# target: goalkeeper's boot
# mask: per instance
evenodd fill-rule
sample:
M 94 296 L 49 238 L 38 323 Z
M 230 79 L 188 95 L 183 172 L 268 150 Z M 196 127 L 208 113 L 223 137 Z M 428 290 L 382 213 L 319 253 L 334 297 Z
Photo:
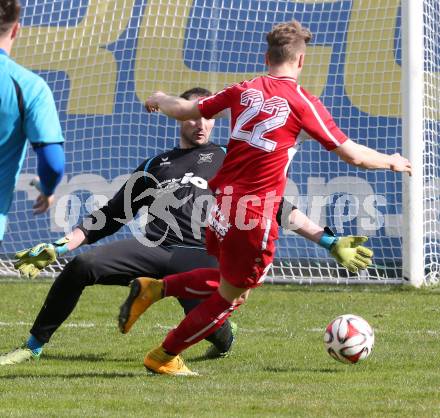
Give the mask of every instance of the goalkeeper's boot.
M 154 373 L 178 376 L 194 376 L 199 374 L 188 369 L 180 355 L 171 355 L 167 354 L 162 346 L 160 346 L 151 351 L 147 354 L 144 360 L 144 365 L 146 369 Z
M 23 346 L 3 355 L 0 355 L 0 366 L 17 364 L 33 360 L 38 360 L 41 353 L 36 353 L 31 350 L 24 345 Z
M 132 326 L 137 320 L 151 305 L 159 300 L 163 297 L 163 284 L 162 280 L 145 277 L 134 279 L 130 284 L 130 291 L 128 296 L 124 303 L 121 306 L 118 320 L 120 332 L 124 334 L 128 333 Z
M 232 345 L 234 344 L 238 327 L 236 323 L 230 321 L 230 327 L 231 333 L 226 333 L 225 338 L 228 338 L 223 342 L 220 338 L 207 349 L 204 356 L 208 359 L 212 359 L 223 358 L 228 357 L 231 353 Z

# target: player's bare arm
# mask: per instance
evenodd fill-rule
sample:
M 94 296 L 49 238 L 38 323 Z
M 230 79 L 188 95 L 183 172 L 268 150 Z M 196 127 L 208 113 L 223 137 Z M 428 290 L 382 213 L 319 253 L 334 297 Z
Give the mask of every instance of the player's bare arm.
M 411 164 L 409 160 L 397 153 L 392 155 L 388 155 L 383 153 L 378 152 L 368 147 L 358 144 L 351 140 L 348 140 L 334 150 L 337 155 L 348 164 L 367 169 L 389 169 L 396 172 L 407 172 L 411 175 Z
M 183 121 L 190 119 L 197 119 L 201 117 L 198 107 L 198 100 L 187 100 L 182 98 L 169 95 L 162 92 L 157 92 L 146 99 L 145 107 L 148 112 L 153 112 L 160 111 L 168 116 L 178 120 Z

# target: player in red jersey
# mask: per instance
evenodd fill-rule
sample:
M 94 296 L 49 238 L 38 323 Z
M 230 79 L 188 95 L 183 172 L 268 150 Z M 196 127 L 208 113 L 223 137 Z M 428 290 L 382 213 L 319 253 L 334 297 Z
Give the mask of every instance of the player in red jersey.
M 210 119 L 226 109 L 230 109 L 231 125 L 231 138 L 223 165 L 209 184 L 216 196 L 216 203 L 211 211 L 206 239 L 208 251 L 219 259 L 219 269 L 200 269 L 166 277 L 162 280 L 139 278 L 133 282 L 129 296 L 120 309 L 129 312 L 125 323 L 119 324 L 121 329 L 128 324 L 128 328 L 153 303 L 164 297 L 172 296 L 186 298 L 195 295 L 207 299 L 188 314 L 178 327 L 169 332 L 162 345 L 148 353 L 144 361 L 146 368 L 158 373 L 181 375 L 194 374 L 185 365 L 179 355 L 185 349 L 201 340 L 218 328 L 245 299 L 248 290 L 261 284 L 273 260 L 278 229 L 275 217 L 285 186 L 287 168 L 295 151 L 295 143 L 302 128 L 328 150 L 336 153 L 341 159 L 355 166 L 372 169 L 378 168 L 411 173 L 410 162 L 398 154 L 386 155 L 353 142 L 339 129 L 322 103 L 298 84 L 297 79 L 303 67 L 306 47 L 312 34 L 297 21 L 277 25 L 267 35 L 268 49 L 266 55 L 268 74 L 229 87 L 212 96 L 196 101 L 187 101 L 158 92 L 148 98 L 145 105 L 148 111 L 160 111 L 178 120 L 195 119 L 202 117 Z

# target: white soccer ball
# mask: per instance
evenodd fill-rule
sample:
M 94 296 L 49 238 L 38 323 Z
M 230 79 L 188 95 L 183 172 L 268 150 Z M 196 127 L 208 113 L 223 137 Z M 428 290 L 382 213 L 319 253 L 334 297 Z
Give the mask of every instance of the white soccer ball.
M 350 314 L 346 314 L 338 317 L 328 324 L 324 336 L 324 341 L 326 349 L 329 355 L 340 362 L 353 364 L 364 360 L 371 354 L 374 344 L 374 332 L 371 326 L 362 318 L 358 316 Z

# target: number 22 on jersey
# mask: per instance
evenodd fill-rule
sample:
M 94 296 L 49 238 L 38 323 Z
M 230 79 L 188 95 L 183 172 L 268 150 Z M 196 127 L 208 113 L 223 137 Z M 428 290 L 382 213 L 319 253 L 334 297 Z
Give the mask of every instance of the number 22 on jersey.
M 241 94 L 240 104 L 247 107 L 237 118 L 231 137 L 237 140 L 245 141 L 250 145 L 263 150 L 267 152 L 271 152 L 275 150 L 277 142 L 264 137 L 266 133 L 273 131 L 285 125 L 290 112 L 290 108 L 286 99 L 276 96 L 274 96 L 269 99 L 265 100 L 261 91 L 254 89 L 248 89 Z M 272 116 L 254 125 L 251 132 L 242 128 L 258 115 L 261 111 Z

